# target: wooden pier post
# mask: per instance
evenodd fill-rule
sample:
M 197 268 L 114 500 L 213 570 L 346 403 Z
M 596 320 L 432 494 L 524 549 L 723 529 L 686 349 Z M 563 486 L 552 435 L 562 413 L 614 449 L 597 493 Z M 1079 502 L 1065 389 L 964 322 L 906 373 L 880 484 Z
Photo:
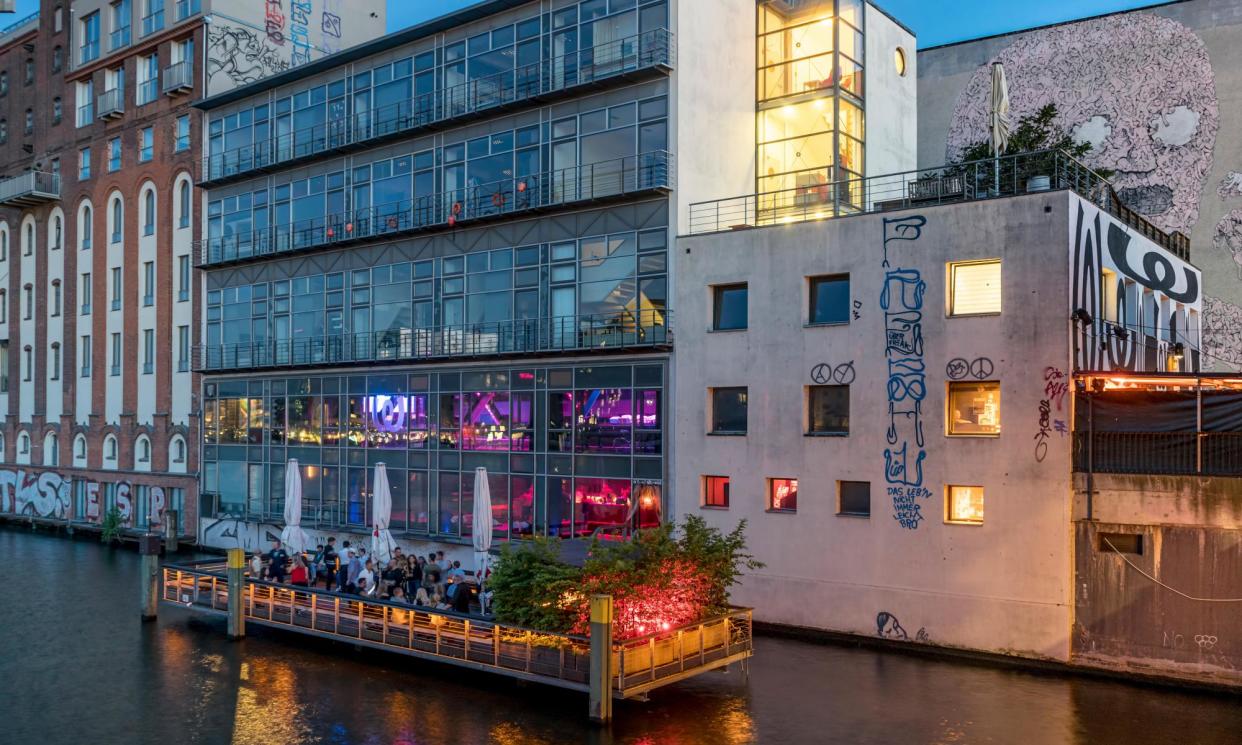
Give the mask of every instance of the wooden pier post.
M 229 640 L 238 640 L 243 638 L 245 634 L 244 607 L 245 579 L 244 575 L 246 563 L 244 550 L 240 548 L 234 548 L 228 550 L 227 567 L 228 591 L 228 619 L 227 624 L 228 636 Z
M 593 595 L 590 599 L 590 638 L 591 646 L 590 669 L 590 718 L 594 723 L 610 723 L 612 716 L 612 682 L 613 598 L 609 595 Z
M 141 558 L 140 574 L 141 578 L 141 617 L 144 622 L 154 621 L 157 617 L 157 611 L 160 594 L 160 563 L 159 559 L 160 539 L 157 534 L 147 533 L 139 536 L 139 551 Z

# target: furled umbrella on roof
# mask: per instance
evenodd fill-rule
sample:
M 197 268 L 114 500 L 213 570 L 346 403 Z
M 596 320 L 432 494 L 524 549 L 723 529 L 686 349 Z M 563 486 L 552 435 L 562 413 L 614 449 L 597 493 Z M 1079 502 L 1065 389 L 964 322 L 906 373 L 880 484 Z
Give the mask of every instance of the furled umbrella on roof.
M 391 518 L 392 498 L 385 463 L 376 463 L 372 487 L 373 509 L 373 526 L 371 544 L 371 553 L 381 565 L 387 563 L 394 554 L 396 545 L 389 528 Z M 377 566 L 377 573 L 381 567 Z
M 311 544 L 311 538 L 300 526 L 302 511 L 302 491 L 301 476 L 297 460 L 291 458 L 287 464 L 285 479 L 285 495 L 283 515 L 285 525 L 281 534 L 281 542 L 297 553 L 305 552 Z
M 1007 148 L 1011 131 L 1010 106 L 1007 81 L 1003 65 L 998 62 L 992 65 L 991 123 L 990 130 L 992 150 L 994 157 L 994 186 L 998 195 L 1000 190 L 999 181 L 999 158 L 1002 152 Z

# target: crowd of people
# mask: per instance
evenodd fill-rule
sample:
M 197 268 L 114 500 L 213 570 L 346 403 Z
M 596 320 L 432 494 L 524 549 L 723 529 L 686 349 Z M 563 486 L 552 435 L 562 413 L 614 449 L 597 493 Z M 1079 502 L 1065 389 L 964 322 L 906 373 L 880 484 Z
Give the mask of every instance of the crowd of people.
M 472 601 L 477 603 L 481 611 L 486 612 L 488 594 L 472 574 L 463 569 L 460 562 L 447 560 L 443 551 L 417 556 L 406 555 L 399 546 L 385 565 L 380 567 L 363 546 L 353 546 L 348 539 L 337 546 L 335 537 L 329 537 L 326 544 L 317 545 L 314 552 L 293 552 L 292 557 L 279 541 L 273 541 L 271 550 L 265 554 L 255 554 L 251 561 L 250 576 L 273 582 L 308 588 L 316 587 L 346 595 L 383 600 L 431 609 L 470 613 Z

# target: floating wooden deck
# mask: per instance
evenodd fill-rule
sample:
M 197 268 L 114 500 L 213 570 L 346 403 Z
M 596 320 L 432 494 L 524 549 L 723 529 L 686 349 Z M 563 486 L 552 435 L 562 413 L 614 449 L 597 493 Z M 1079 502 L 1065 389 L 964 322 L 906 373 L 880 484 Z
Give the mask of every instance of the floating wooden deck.
M 498 623 L 483 618 L 383 601 L 357 598 L 319 590 L 246 579 L 244 586 L 243 612 L 245 623 L 277 628 L 520 679 L 585 692 L 590 689 L 590 637 L 540 632 Z M 736 609 L 727 614 L 686 626 L 613 643 L 611 666 L 614 699 L 641 698 L 654 689 L 746 660 L 753 654 L 751 609 Z M 224 561 L 163 565 L 160 596 L 162 603 L 220 616 L 227 615 L 229 584 Z

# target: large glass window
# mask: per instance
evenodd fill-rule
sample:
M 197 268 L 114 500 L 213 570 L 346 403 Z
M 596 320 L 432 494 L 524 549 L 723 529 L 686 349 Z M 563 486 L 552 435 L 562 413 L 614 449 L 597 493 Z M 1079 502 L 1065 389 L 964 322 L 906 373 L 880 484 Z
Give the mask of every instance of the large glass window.
M 816 385 L 807 387 L 807 433 L 813 435 L 845 435 L 849 433 L 849 397 L 850 387 L 846 385 Z
M 946 489 L 946 522 L 979 525 L 983 524 L 984 512 L 984 490 L 982 486 L 948 485 Z
M 777 512 L 796 512 L 797 506 L 798 480 L 790 478 L 770 478 L 767 482 L 767 510 Z
M 949 316 L 991 314 L 1000 313 L 1002 304 L 1001 261 L 996 260 L 961 262 L 949 264 Z M 1115 302 L 1110 305 L 1115 312 L 1117 306 Z
M 729 495 L 730 481 L 728 476 L 703 476 L 703 488 L 702 507 L 727 508 L 729 504 Z
M 809 324 L 839 324 L 848 323 L 850 319 L 850 284 L 848 275 L 833 275 L 822 277 L 814 277 L 810 279 L 810 301 Z
M 947 429 L 948 435 L 999 435 L 1001 430 L 1001 394 L 999 381 L 984 381 L 982 382 L 953 382 L 949 384 L 947 402 L 948 425 Z
M 744 283 L 718 286 L 712 287 L 713 312 L 713 330 L 738 330 L 747 328 L 748 322 L 748 286 Z

